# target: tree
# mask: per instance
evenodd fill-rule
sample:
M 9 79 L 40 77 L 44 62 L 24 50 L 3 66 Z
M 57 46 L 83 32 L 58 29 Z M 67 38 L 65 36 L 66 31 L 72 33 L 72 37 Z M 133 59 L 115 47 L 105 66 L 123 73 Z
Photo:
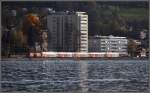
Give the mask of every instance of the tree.
M 131 57 L 135 56 L 135 53 L 138 51 L 136 51 L 138 47 L 138 45 L 133 39 L 129 39 L 128 44 L 128 53 L 129 53 Z

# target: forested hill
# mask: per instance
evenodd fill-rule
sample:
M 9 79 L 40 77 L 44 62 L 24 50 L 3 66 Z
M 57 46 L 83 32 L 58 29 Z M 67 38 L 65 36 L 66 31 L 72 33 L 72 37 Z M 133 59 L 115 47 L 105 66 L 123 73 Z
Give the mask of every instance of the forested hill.
M 33 7 L 48 7 L 52 8 L 57 11 L 68 11 L 66 10 L 73 11 L 86 11 L 89 16 L 89 35 L 108 35 L 125 36 L 134 38 L 138 38 L 137 37 L 136 33 L 143 30 L 143 29 L 147 29 L 148 31 L 149 23 L 149 3 L 145 1 L 127 2 L 128 1 L 120 2 L 116 2 L 118 1 L 112 2 L 101 2 L 90 1 L 86 2 L 81 1 L 79 2 L 70 2 L 64 1 L 62 2 L 12 2 L 8 3 L 3 2 L 2 5 L 2 6 L 6 6 L 8 5 L 10 9 L 24 7 L 29 8 L 29 9 Z

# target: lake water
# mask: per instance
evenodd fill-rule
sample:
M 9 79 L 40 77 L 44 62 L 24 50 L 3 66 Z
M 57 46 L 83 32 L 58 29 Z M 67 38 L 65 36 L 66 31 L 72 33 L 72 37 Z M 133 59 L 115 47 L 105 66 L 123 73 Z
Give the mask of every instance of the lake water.
M 148 69 L 149 67 L 148 60 L 99 60 L 101 61 L 95 60 L 51 60 L 37 61 L 29 60 L 15 61 L 12 60 L 8 61 L 2 61 L 1 63 L 2 75 L 2 79 L 1 84 L 3 93 L 4 92 L 20 91 L 35 92 L 67 92 L 72 91 L 77 92 L 75 91 L 88 92 L 100 92 L 104 91 L 129 92 L 134 92 L 132 91 L 142 92 L 147 91 L 149 82 L 148 83 L 149 79 Z

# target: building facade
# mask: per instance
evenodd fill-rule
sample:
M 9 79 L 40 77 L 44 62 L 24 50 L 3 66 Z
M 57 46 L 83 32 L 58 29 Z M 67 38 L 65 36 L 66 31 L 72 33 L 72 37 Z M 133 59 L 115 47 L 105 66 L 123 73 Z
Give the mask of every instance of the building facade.
M 41 43 L 40 41 L 41 45 L 41 50 L 44 51 L 48 51 L 48 31 L 46 30 L 42 30 L 41 39 Z
M 47 25 L 49 33 L 48 45 L 48 49 L 49 51 L 64 52 L 88 52 L 88 15 L 84 12 L 53 12 L 47 16 Z
M 89 47 L 89 52 L 101 52 L 101 48 L 100 47 L 101 45 L 100 38 L 98 38 L 94 36 L 95 37 L 92 36 L 88 38 L 90 39 L 88 41 Z
M 89 52 L 119 52 L 121 54 L 126 55 L 127 53 L 128 41 L 126 37 L 122 37 L 108 36 L 97 36 L 93 37 L 90 37 L 89 40 Z

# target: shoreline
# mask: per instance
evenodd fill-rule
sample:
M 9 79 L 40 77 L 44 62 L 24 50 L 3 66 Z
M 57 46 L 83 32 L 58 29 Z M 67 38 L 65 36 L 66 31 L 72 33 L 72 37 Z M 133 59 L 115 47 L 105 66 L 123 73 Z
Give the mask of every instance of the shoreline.
M 148 60 L 150 59 L 146 57 L 140 58 L 138 58 L 134 57 L 136 58 L 130 57 L 118 57 L 114 58 L 116 57 L 112 58 L 114 57 L 110 58 L 109 57 L 107 58 L 31 58 L 25 57 L 21 58 L 23 57 L 17 58 L 3 58 L 2 56 L 1 61 L 12 61 L 10 60 L 15 61 L 24 61 L 29 60 L 38 61 L 51 60 L 77 60 L 75 61 L 84 60 Z

